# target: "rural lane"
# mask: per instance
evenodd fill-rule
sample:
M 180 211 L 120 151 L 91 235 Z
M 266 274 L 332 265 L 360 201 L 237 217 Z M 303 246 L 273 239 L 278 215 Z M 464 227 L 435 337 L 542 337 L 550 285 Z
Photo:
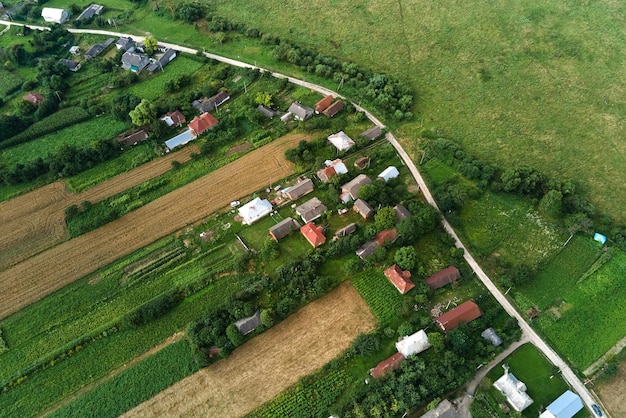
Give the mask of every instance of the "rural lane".
M 523 332 L 529 339 L 559 370 L 563 377 L 580 396 L 584 403 L 594 416 L 598 416 L 591 407 L 596 401 L 590 392 L 561 357 L 536 333 L 482 269 L 460 239 L 447 220 L 442 215 L 442 220 L 445 230 L 455 239 L 455 246 L 464 250 L 464 258 L 480 280 L 506 311 L 510 315 L 516 318 Z M 278 78 L 285 78 L 291 83 L 314 90 L 325 95 L 331 94 L 337 97 L 346 98 L 336 92 L 321 86 L 262 68 L 240 61 L 205 52 L 205 56 L 237 67 L 258 69 L 262 72 L 267 72 Z M 387 133 L 386 138 L 394 147 L 418 184 L 428 203 L 439 210 L 437 205 L 420 173 L 410 157 L 391 133 Z M 73 33 L 86 33 L 117 37 L 128 36 L 140 41 L 146 37 L 100 30 L 78 29 L 67 29 Z M 174 44 L 159 42 L 164 46 L 192 54 L 197 54 L 198 50 Z M 364 112 L 371 121 L 379 127 L 384 128 L 384 124 L 367 110 L 353 103 L 356 109 Z M 0 21 L 0 24 L 17 24 L 13 22 Z M 46 27 L 27 25 L 39 29 L 47 29 Z

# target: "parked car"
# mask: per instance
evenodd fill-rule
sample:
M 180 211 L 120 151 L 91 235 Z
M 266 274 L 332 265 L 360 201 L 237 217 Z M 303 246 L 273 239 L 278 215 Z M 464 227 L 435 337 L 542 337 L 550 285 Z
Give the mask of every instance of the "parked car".
M 230 206 L 233 208 L 238 207 L 240 205 L 240 201 L 236 200 L 238 201 L 234 201 L 230 203 Z
M 598 417 L 602 417 L 603 415 L 603 414 L 600 408 L 597 404 L 592 404 L 592 408 L 594 412 Z

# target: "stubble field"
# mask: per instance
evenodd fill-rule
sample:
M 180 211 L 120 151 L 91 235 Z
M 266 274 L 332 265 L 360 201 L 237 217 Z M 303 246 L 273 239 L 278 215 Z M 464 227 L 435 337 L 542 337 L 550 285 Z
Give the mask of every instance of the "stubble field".
M 346 282 L 329 294 L 309 304 L 279 324 L 273 327 L 236 350 L 230 357 L 200 371 L 174 385 L 153 398 L 128 412 L 122 417 L 194 417 L 198 416 L 227 418 L 241 416 L 257 408 L 297 382 L 302 377 L 321 367 L 346 349 L 358 334 L 370 332 L 377 323 L 366 304 L 353 287 Z
M 292 172 L 292 165 L 284 159 L 284 151 L 307 137 L 300 135 L 288 135 L 256 150 L 229 164 L 98 229 L 39 253 L 0 273 L 0 288 L 4 289 L 0 296 L 0 318 L 7 316 L 74 281 L 121 257 L 185 226 L 193 223 L 228 205 L 230 201 L 243 197 L 260 189 L 269 182 L 270 178 L 284 178 Z

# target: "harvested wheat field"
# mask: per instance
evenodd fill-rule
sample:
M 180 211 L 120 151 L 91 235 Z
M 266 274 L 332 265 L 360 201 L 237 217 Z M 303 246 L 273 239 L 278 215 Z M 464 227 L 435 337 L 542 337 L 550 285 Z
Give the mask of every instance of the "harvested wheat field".
M 249 153 L 234 162 L 207 175 L 150 203 L 98 229 L 39 253 L 0 273 L 0 319 L 32 303 L 74 281 L 162 237 L 199 220 L 227 205 L 231 201 L 253 193 L 267 184 L 270 178 L 279 179 L 293 172 L 292 164 L 284 159 L 284 151 L 307 137 L 301 135 L 289 135 Z
M 229 358 L 218 362 L 177 383 L 122 416 L 129 417 L 238 417 L 250 412 L 296 383 L 298 379 L 321 367 L 347 348 L 359 333 L 367 333 L 375 327 L 376 321 L 366 304 L 352 286 L 346 282 L 329 294 L 308 305 L 284 321 L 243 345 L 231 354 Z
M 619 370 L 617 374 L 608 380 L 601 383 L 596 387 L 596 391 L 602 400 L 603 406 L 607 409 L 609 414 L 614 417 L 626 417 L 626 391 L 623 389 L 626 388 L 626 361 L 622 361 L 619 366 Z
M 16 198 L 0 203 L 0 271 L 24 260 L 29 257 L 68 239 L 64 212 L 67 207 L 87 200 L 93 203 L 100 201 L 164 173 L 172 169 L 172 162 L 176 160 L 182 163 L 191 160 L 191 154 L 200 151 L 195 145 L 183 149 L 179 152 L 151 161 L 125 173 L 118 175 L 79 194 L 74 194 L 67 190 L 65 183 L 61 181 L 50 184 Z

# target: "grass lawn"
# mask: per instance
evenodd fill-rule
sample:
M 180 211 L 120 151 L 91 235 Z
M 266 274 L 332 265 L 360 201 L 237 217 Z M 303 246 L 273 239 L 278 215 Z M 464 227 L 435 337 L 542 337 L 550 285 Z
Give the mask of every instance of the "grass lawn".
M 584 369 L 596 360 L 618 341 L 624 337 L 624 325 L 626 321 L 626 311 L 623 304 L 626 299 L 626 253 L 619 251 L 615 251 L 611 258 L 595 272 L 581 281 L 577 282 L 575 287 L 562 295 L 563 302 L 559 305 L 557 310 L 545 312 L 538 318 L 537 325 L 554 347 L 566 356 L 568 360 L 580 369 Z
M 510 367 L 509 372 L 515 375 L 521 381 L 525 383 L 528 395 L 533 399 L 534 403 L 525 410 L 522 415 L 525 417 L 537 417 L 545 408 L 548 405 L 565 391 L 569 388 L 562 378 L 558 375 L 557 370 L 532 344 L 525 344 L 519 348 L 504 361 Z M 499 400 L 505 398 L 495 388 L 491 387 L 491 383 L 495 382 L 498 378 L 502 376 L 504 371 L 501 362 L 488 373 L 487 377 L 490 381 L 490 388 L 488 392 L 490 396 L 494 396 Z
M 71 145 L 80 147 L 93 145 L 99 141 L 113 138 L 118 134 L 124 131 L 127 127 L 126 123 L 117 121 L 111 116 L 103 116 L 101 117 L 92 119 L 46 135 L 41 137 L 36 140 L 21 144 L 6 150 L 0 154 L 0 161 L 8 165 L 20 163 L 27 163 L 39 157 L 44 158 L 49 154 L 53 154 L 57 152 L 65 145 Z
M 0 98 L 3 98 L 20 87 L 24 81 L 20 76 L 11 72 L 7 71 L 3 69 L 0 69 Z

